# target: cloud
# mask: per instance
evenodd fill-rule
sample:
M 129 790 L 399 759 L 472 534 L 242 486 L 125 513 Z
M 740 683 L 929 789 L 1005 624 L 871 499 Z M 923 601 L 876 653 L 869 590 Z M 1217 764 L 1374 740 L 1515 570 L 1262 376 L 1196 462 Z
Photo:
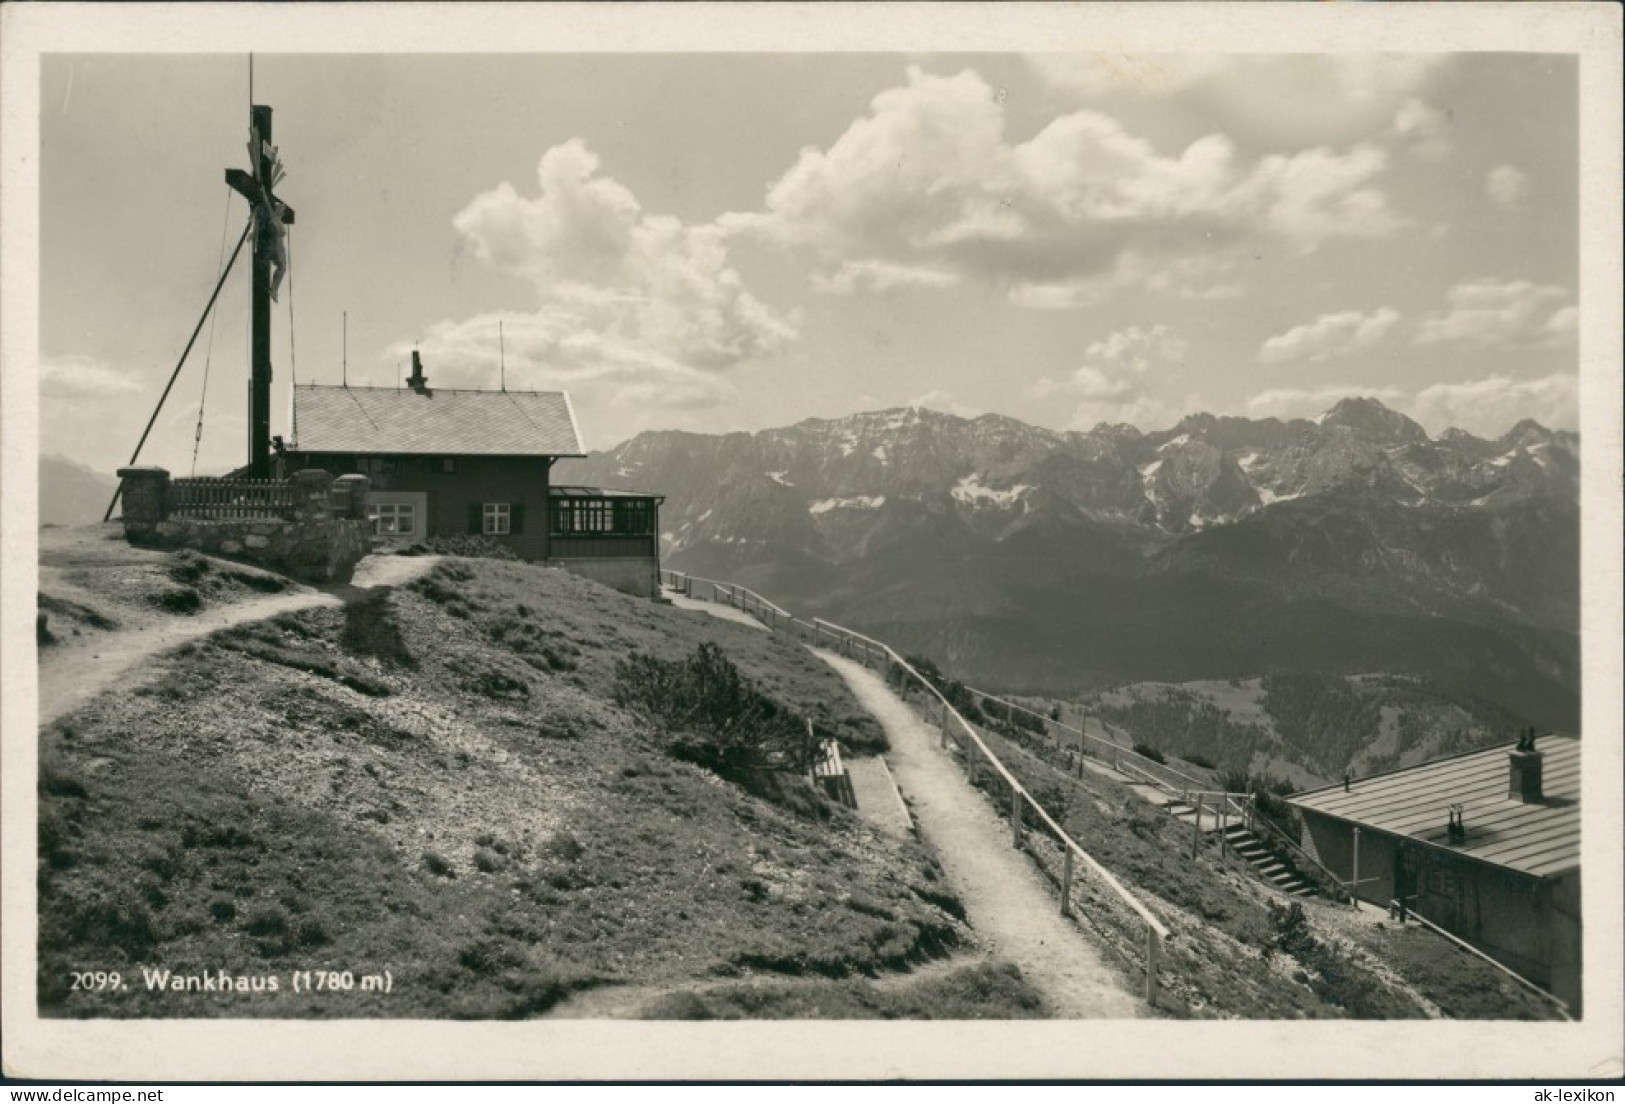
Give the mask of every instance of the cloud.
M 65 454 L 109 476 L 128 461 L 167 379 L 167 368 L 143 375 L 89 355 L 44 356 L 40 361 L 39 422 L 41 452 Z M 178 476 L 191 473 L 199 396 L 199 364 L 193 362 L 167 400 L 137 462 L 165 466 Z M 246 437 L 246 415 L 240 404 L 240 391 L 218 385 L 222 354 L 216 350 L 215 380 L 208 393 L 209 406 L 202 440 L 198 444 L 198 472 L 223 472 L 243 462 Z
M 1085 400 L 1074 410 L 1066 428 L 1086 431 L 1102 424 L 1112 425 L 1127 424 L 1148 432 L 1172 425 L 1190 411 L 1188 403 L 1183 404 L 1173 403 L 1158 397 L 1138 394 L 1117 398 Z
M 1521 209 L 1530 191 L 1530 179 L 1526 173 L 1508 163 L 1494 167 L 1487 175 L 1485 181 L 1485 192 L 1503 211 L 1512 212 Z
M 1451 63 L 1447 54 L 1126 54 L 1029 54 L 1028 64 L 1053 88 L 1089 102 L 1117 96 L 1176 98 L 1188 102 L 1221 127 L 1250 141 L 1277 147 L 1344 143 L 1377 134 L 1392 125 L 1404 104 L 1417 101 L 1435 75 Z M 1414 111 L 1404 121 L 1415 125 Z
M 1578 384 L 1574 374 L 1558 372 L 1542 378 L 1517 380 L 1503 374 L 1454 383 L 1434 384 L 1413 393 L 1391 386 L 1378 387 L 1350 384 L 1332 384 L 1311 388 L 1274 388 L 1252 396 L 1245 403 L 1246 413 L 1253 417 L 1275 416 L 1285 419 L 1316 416 L 1346 397 L 1372 397 L 1409 416 L 1434 436 L 1453 425 L 1488 438 L 1498 436 L 1526 416 L 1553 428 L 1574 428 L 1578 419 Z
M 1554 305 L 1570 297 L 1567 289 L 1520 280 L 1503 281 L 1482 279 L 1457 285 L 1446 293 L 1449 309 L 1431 313 L 1421 320 L 1413 340 L 1417 345 L 1454 344 L 1482 347 L 1566 344 L 1572 338 L 1574 317 L 1572 305 L 1553 310 Z
M 1516 380 L 1502 374 L 1458 383 L 1435 384 L 1421 390 L 1409 404 L 1411 416 L 1434 433 L 1455 425 L 1481 436 L 1497 437 L 1523 418 L 1531 418 L 1551 428 L 1577 428 L 1579 410 L 1578 379 L 1573 373 L 1558 372 L 1541 378 Z
M 1136 373 L 1143 373 L 1153 366 L 1166 366 L 1182 363 L 1189 350 L 1189 343 L 1163 324 L 1156 324 L 1146 328 L 1130 326 L 1088 346 L 1085 352 L 1086 360 L 1121 367 Z
M 1559 309 L 1551 315 L 1541 328 L 1541 332 L 1544 342 L 1556 345 L 1567 345 L 1574 341 L 1578 327 L 1578 312 L 1575 306 L 1570 305 Z
M 1400 104 L 1395 113 L 1391 129 L 1391 136 L 1395 144 L 1428 161 L 1439 161 L 1449 154 L 1453 146 L 1448 136 L 1449 121 L 1445 113 L 1419 98 L 1411 98 Z
M 490 387 L 504 370 L 508 388 L 518 390 L 568 390 L 596 404 L 617 405 L 655 403 L 674 408 L 694 408 L 719 405 L 735 394 L 732 384 L 721 375 L 665 355 L 636 340 L 623 340 L 605 326 L 593 307 L 560 302 L 530 312 L 479 315 L 465 320 L 446 320 L 433 324 L 418 343 L 432 387 Z M 392 358 L 403 359 L 412 351 L 410 343 L 400 343 L 387 351 Z M 501 368 L 498 334 L 500 320 L 506 367 Z
M 829 276 L 815 273 L 812 280 L 814 290 L 834 294 L 853 294 L 863 290 L 884 291 L 899 287 L 947 287 L 959 283 L 961 279 L 957 275 L 928 268 L 906 266 L 877 260 L 844 262 L 834 274 Z
M 42 357 L 40 362 L 39 387 L 41 396 L 68 398 L 98 398 L 136 393 L 143 390 L 143 384 L 131 373 L 120 370 L 97 358 L 79 355 Z
M 951 393 L 943 389 L 934 389 L 907 401 L 904 405 L 913 408 L 930 409 L 964 418 L 974 418 L 985 412 L 967 405 Z
M 452 220 L 464 243 L 486 264 L 531 282 L 538 300 L 534 311 L 503 316 L 512 379 L 552 386 L 612 385 L 615 400 L 702 406 L 720 401 L 732 390 L 716 373 L 778 351 L 797 338 L 796 319 L 780 315 L 750 294 L 728 259 L 727 236 L 716 224 L 686 225 L 676 218 L 647 213 L 627 187 L 599 173 L 599 158 L 576 138 L 544 152 L 538 167 L 538 194 L 525 197 L 506 182 L 473 198 Z M 497 369 L 496 316 L 488 315 L 460 321 L 445 320 L 432 327 L 420 342 L 426 361 L 439 365 L 441 382 L 490 385 Z M 410 346 L 397 342 L 388 354 L 400 358 Z
M 1003 288 L 1019 305 L 1066 307 L 1094 302 L 1115 287 L 1127 285 L 1203 297 L 1233 294 L 1234 282 L 1220 280 L 1247 243 L 1262 237 L 1308 252 L 1331 238 L 1382 236 L 1403 225 L 1378 186 L 1388 157 L 1378 145 L 1362 144 L 1343 151 L 1324 146 L 1247 162 L 1227 136 L 1212 133 L 1167 156 L 1099 110 L 1078 110 L 1052 119 L 1025 143 L 1009 141 L 1004 106 L 987 82 L 972 70 L 938 77 L 911 66 L 904 86 L 888 89 L 826 149 L 808 148 L 768 190 L 764 211 L 728 215 L 718 222 L 727 230 L 806 250 L 816 257 L 815 286 L 840 292 L 874 284 L 945 283 L 951 278 L 972 279 Z
M 1043 376 L 1029 390 L 1035 398 L 1070 397 L 1081 399 L 1069 422 L 1071 428 L 1088 429 L 1101 422 L 1142 425 L 1162 419 L 1174 420 L 1181 411 L 1165 401 L 1147 394 L 1145 377 L 1154 370 L 1181 367 L 1189 350 L 1188 342 L 1165 325 L 1156 324 L 1149 327 L 1129 326 L 1092 343 L 1085 350 L 1084 363 L 1059 380 Z
M 1274 417 L 1283 419 L 1311 418 L 1324 412 L 1344 398 L 1371 397 L 1392 406 L 1405 397 L 1404 393 L 1392 386 L 1375 388 L 1363 385 L 1334 383 L 1311 388 L 1272 388 L 1246 399 L 1245 406 L 1248 415 L 1255 418 Z
M 1300 325 L 1266 340 L 1260 348 L 1259 359 L 1265 363 L 1278 363 L 1288 361 L 1321 361 L 1366 349 L 1379 342 L 1400 318 L 1400 312 L 1385 306 L 1369 314 L 1354 310 L 1319 315 L 1313 322 Z

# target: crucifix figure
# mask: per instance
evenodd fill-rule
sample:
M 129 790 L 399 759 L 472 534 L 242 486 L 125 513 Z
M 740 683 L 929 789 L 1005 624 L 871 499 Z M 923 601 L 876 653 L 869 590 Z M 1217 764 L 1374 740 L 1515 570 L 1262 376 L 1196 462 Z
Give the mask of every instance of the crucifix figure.
M 252 355 L 249 406 L 249 478 L 262 479 L 270 478 L 270 387 L 272 375 L 270 353 L 270 306 L 288 266 L 285 227 L 294 223 L 294 212 L 273 193 L 284 173 L 272 139 L 272 110 L 269 106 L 251 105 L 249 148 L 252 170 L 226 169 L 225 182 L 248 200 L 255 222 L 253 249 L 251 308 Z

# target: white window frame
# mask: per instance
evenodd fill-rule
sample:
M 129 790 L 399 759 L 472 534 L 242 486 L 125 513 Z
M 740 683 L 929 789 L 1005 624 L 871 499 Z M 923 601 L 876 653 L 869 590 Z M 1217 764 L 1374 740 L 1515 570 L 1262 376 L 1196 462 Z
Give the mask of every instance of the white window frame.
M 427 495 L 423 492 L 368 491 L 366 510 L 369 521 L 369 531 L 374 538 L 385 541 L 409 541 L 422 539 L 427 533 L 428 510 Z M 393 531 L 384 529 L 382 522 L 384 517 L 393 517 L 396 527 Z M 408 528 L 399 528 L 401 520 L 410 520 Z
M 505 502 L 483 502 L 482 515 L 483 521 L 482 530 L 483 535 L 511 535 L 512 504 Z
M 368 516 L 372 523 L 372 534 L 376 536 L 409 536 L 417 531 L 417 513 L 415 503 L 406 502 L 398 503 L 375 503 L 368 506 Z M 407 522 L 404 528 L 400 525 L 403 519 Z

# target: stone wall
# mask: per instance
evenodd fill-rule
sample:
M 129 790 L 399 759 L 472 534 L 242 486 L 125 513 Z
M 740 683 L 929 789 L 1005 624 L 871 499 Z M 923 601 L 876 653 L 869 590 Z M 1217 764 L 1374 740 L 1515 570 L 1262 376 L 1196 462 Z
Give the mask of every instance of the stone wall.
M 159 467 L 120 468 L 125 534 L 130 543 L 169 548 L 186 548 L 257 563 L 308 582 L 347 582 L 370 547 L 370 526 L 365 509 L 368 479 L 356 474 L 335 479 L 323 470 L 305 470 L 293 473 L 289 481 L 293 490 L 293 505 L 279 515 L 266 510 L 257 516 L 221 517 L 227 510 L 195 509 L 171 510 L 169 472 Z
M 658 561 L 651 557 L 626 557 L 622 558 L 555 558 L 550 563 L 614 589 L 639 597 L 652 598 L 659 592 Z

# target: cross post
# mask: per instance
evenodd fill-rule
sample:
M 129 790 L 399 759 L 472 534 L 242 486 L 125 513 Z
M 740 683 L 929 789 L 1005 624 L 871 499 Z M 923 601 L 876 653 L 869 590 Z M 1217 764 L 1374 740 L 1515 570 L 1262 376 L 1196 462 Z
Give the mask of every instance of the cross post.
M 294 224 L 294 211 L 275 196 L 273 191 L 280 167 L 272 139 L 272 108 L 262 105 L 250 106 L 250 151 L 253 172 L 227 168 L 225 182 L 247 199 L 254 214 L 255 226 L 252 260 L 251 323 L 251 372 L 249 394 L 249 478 L 260 479 L 270 478 L 271 302 L 273 291 L 288 263 L 282 227 Z

